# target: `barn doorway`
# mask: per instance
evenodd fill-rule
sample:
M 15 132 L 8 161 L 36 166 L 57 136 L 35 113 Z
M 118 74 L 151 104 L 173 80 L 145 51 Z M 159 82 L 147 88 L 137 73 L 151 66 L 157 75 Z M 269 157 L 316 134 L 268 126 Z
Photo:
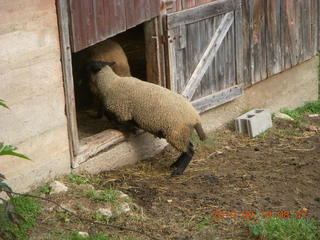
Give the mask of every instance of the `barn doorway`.
M 91 92 L 88 83 L 88 79 L 85 79 L 82 71 L 85 67 L 86 62 L 88 62 L 89 55 L 87 53 L 97 45 L 93 45 L 79 52 L 72 53 L 72 61 L 74 85 L 75 91 L 76 111 L 78 131 L 78 134 L 80 141 L 85 138 L 92 136 L 108 129 L 114 129 L 118 128 L 115 126 L 104 117 L 100 118 L 94 118 L 97 110 L 97 102 L 95 97 Z M 130 67 L 131 75 L 144 81 L 148 81 L 146 67 L 147 69 L 146 58 L 146 54 L 144 24 L 140 24 L 128 30 L 108 39 L 118 43 L 123 49 L 128 61 Z M 103 41 L 98 44 L 104 43 L 106 41 Z
M 159 59 L 162 58 L 163 50 L 161 46 L 160 32 L 161 26 L 159 19 L 160 9 L 159 2 L 151 0 L 125 1 L 112 0 L 108 1 L 98 0 L 93 1 L 57 0 L 59 22 L 60 38 L 66 100 L 66 111 L 68 122 L 68 127 L 72 160 L 71 166 L 75 168 L 92 157 L 118 143 L 123 141 L 127 138 L 122 132 L 115 130 L 111 123 L 105 118 L 97 119 L 92 117 L 95 111 L 95 104 L 93 96 L 89 89 L 88 84 L 86 84 L 85 79 L 81 79 L 81 71 L 79 72 L 77 56 L 83 52 L 108 39 L 118 42 L 123 49 L 127 57 L 131 70 L 131 75 L 142 80 L 165 86 L 164 83 L 164 66 L 161 65 Z M 134 6 L 141 3 L 143 7 Z

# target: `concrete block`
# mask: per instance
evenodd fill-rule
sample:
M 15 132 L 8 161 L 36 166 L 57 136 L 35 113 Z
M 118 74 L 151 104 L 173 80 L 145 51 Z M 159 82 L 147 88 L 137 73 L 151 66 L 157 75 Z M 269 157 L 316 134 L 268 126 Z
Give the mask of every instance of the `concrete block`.
M 235 126 L 237 131 L 246 134 L 251 137 L 254 137 L 262 133 L 273 126 L 272 125 L 271 113 L 269 110 L 261 109 L 254 109 L 246 113 L 235 119 Z

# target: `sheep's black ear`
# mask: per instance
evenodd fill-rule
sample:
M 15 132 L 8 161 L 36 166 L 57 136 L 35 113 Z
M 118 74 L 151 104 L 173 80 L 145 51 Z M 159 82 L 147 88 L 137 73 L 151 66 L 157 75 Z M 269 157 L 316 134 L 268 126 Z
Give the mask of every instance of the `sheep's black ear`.
M 114 62 L 110 62 L 94 61 L 90 61 L 88 64 L 87 68 L 90 72 L 97 73 L 103 68 L 106 66 L 111 66 L 116 63 Z

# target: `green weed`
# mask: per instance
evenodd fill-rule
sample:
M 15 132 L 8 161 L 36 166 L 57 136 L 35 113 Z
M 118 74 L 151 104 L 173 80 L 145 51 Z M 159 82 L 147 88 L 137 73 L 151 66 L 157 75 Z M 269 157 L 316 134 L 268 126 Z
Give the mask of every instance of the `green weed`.
M 211 224 L 213 224 L 212 219 L 212 215 L 208 215 L 206 216 L 199 221 L 195 226 L 196 229 L 199 230 L 203 229 Z
M 270 240 L 316 240 L 320 237 L 316 223 L 312 220 L 292 218 L 288 219 L 282 219 L 274 217 L 272 218 L 261 218 L 258 223 L 250 225 L 251 234 L 259 239 Z
M 49 194 L 51 190 L 51 187 L 47 185 L 43 186 L 40 190 L 40 192 L 45 194 Z
M 87 197 L 95 201 L 101 201 L 105 202 L 114 203 L 117 198 L 117 197 L 119 193 L 117 190 L 111 189 L 104 189 L 106 190 L 98 191 L 92 190 L 87 193 L 86 196 Z
M 70 174 L 69 173 L 68 178 L 71 183 L 75 183 L 79 185 L 82 184 L 86 184 L 90 183 L 90 180 L 86 177 L 79 175 L 74 174 Z
M 306 113 L 313 114 L 320 114 L 320 101 L 309 101 L 311 102 L 306 102 L 304 105 L 293 110 L 292 110 L 286 108 L 282 109 L 281 112 L 286 114 L 293 118 L 294 120 L 303 121 L 305 120 L 304 114 Z

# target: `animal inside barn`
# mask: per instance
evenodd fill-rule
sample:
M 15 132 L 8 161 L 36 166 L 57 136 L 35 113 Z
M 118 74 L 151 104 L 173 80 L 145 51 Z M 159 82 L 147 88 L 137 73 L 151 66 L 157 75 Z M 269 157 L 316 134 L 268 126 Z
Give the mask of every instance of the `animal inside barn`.
M 296 107 L 306 101 L 316 99 L 318 95 L 317 70 L 320 32 L 319 1 L 315 0 L 296 1 L 234 0 L 176 0 L 172 1 L 156 0 L 94 0 L 90 1 L 64 0 L 34 0 L 30 2 L 20 0 L 0 2 L 0 31 L 1 55 L 0 69 L 1 73 L 0 98 L 6 100 L 11 110 L 5 112 L 1 110 L 0 123 L 4 140 L 32 158 L 33 162 L 10 158 L 1 160 L 1 171 L 16 190 L 25 190 L 42 181 L 69 172 L 99 172 L 134 163 L 161 151 L 167 143 L 144 133 L 128 138 L 120 132 L 111 128 L 106 119 L 96 119 L 89 116 L 95 112 L 94 101 L 89 89 L 78 76 L 77 56 L 110 39 L 119 43 L 127 57 L 132 75 L 142 80 L 160 85 L 185 96 L 201 114 L 201 119 L 206 132 L 211 131 L 236 117 L 246 109 L 253 107 L 266 108 L 276 111 L 284 107 Z M 31 174 L 36 177 L 32 179 L 25 177 Z
M 139 25 L 128 30 L 113 37 L 96 44 L 78 52 L 72 54 L 72 63 L 75 88 L 75 95 L 77 115 L 78 133 L 80 139 L 91 136 L 107 129 L 118 127 L 111 124 L 104 116 L 95 117 L 99 105 L 94 95 L 90 90 L 89 81 L 89 76 L 86 72 L 86 68 L 90 61 L 100 61 L 115 62 L 113 69 L 116 74 L 122 77 L 127 76 L 133 76 L 147 82 L 146 71 L 145 42 L 144 35 L 144 24 L 139 24 Z

